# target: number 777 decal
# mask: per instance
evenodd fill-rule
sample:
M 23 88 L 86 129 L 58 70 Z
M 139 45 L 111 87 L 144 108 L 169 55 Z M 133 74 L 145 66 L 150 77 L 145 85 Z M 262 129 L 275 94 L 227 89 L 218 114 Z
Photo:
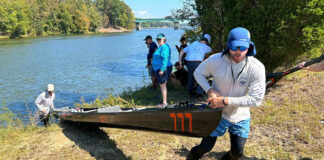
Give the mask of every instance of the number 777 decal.
M 173 117 L 174 123 L 174 130 L 177 131 L 177 118 L 180 118 L 181 120 L 181 131 L 184 131 L 184 120 L 185 118 L 189 119 L 189 131 L 192 132 L 192 117 L 191 113 L 170 113 L 169 115 L 172 119 Z

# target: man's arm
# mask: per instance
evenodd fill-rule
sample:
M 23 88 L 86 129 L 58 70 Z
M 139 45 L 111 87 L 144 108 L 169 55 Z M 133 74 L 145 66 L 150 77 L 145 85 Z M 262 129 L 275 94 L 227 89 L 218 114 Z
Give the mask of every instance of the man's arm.
M 204 61 L 198 66 L 194 72 L 194 76 L 197 82 L 203 89 L 207 94 L 210 89 L 211 89 L 211 86 L 210 86 L 206 77 L 210 77 L 215 71 L 216 67 L 214 65 L 214 58 L 210 58 Z
M 178 52 L 180 53 L 181 50 L 179 46 L 177 45 L 175 45 Z
M 215 90 L 210 86 L 206 77 L 210 77 L 214 72 L 217 67 L 216 63 L 218 62 L 214 59 L 217 59 L 217 56 L 221 56 L 219 55 L 215 55 L 215 57 L 211 57 L 205 61 L 202 62 L 195 71 L 194 74 L 194 76 L 197 82 L 204 90 L 207 94 L 208 96 L 208 100 L 207 98 L 206 102 L 211 104 L 208 105 L 212 108 L 217 108 L 222 107 L 225 105 L 224 102 L 224 97 L 221 97 L 221 94 Z
M 179 54 L 179 58 L 178 63 L 179 61 L 180 66 L 182 66 L 182 57 L 184 54 L 184 50 L 181 50 Z
M 43 93 L 39 95 L 35 101 L 35 105 L 36 105 L 39 111 L 40 111 L 44 114 L 46 114 L 46 111 L 45 111 L 43 106 L 41 104 L 42 101 L 44 96 L 43 97 Z
M 205 48 L 206 53 L 205 53 L 203 61 L 204 60 L 205 60 L 210 56 L 212 55 L 212 51 L 211 46 L 210 48 L 207 44 Z

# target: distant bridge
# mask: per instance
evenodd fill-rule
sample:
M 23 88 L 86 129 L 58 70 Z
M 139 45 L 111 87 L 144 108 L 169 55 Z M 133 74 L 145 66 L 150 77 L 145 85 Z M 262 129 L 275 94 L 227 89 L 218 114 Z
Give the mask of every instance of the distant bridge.
M 141 30 L 141 23 L 144 22 L 148 22 L 159 21 L 163 22 L 170 21 L 174 23 L 174 29 L 177 30 L 180 28 L 180 21 L 182 20 L 178 19 L 172 19 L 156 18 L 146 18 L 144 19 L 138 18 L 135 19 L 136 29 L 137 31 Z

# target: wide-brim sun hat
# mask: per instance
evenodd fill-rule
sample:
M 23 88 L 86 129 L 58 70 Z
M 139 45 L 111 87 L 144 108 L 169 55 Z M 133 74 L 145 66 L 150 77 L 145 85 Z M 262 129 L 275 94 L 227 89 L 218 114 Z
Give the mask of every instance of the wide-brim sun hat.
M 53 92 L 54 90 L 54 85 L 52 84 L 48 84 L 47 89 L 47 91 L 49 91 Z

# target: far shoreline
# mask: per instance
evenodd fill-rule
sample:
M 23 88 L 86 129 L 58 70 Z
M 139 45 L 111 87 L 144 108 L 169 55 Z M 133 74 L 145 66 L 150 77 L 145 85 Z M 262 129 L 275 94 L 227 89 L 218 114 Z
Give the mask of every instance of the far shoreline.
M 37 36 L 33 35 L 22 35 L 16 38 L 10 38 L 10 36 L 8 35 L 0 35 L 0 40 L 17 39 L 24 38 L 41 37 L 51 36 L 62 35 L 83 35 L 100 33 L 116 33 L 133 32 L 131 31 L 133 30 L 120 27 L 111 27 L 103 28 L 104 27 L 96 29 L 96 31 L 90 31 L 86 33 L 74 34 L 61 34 L 63 33 L 53 34 L 41 35 Z

